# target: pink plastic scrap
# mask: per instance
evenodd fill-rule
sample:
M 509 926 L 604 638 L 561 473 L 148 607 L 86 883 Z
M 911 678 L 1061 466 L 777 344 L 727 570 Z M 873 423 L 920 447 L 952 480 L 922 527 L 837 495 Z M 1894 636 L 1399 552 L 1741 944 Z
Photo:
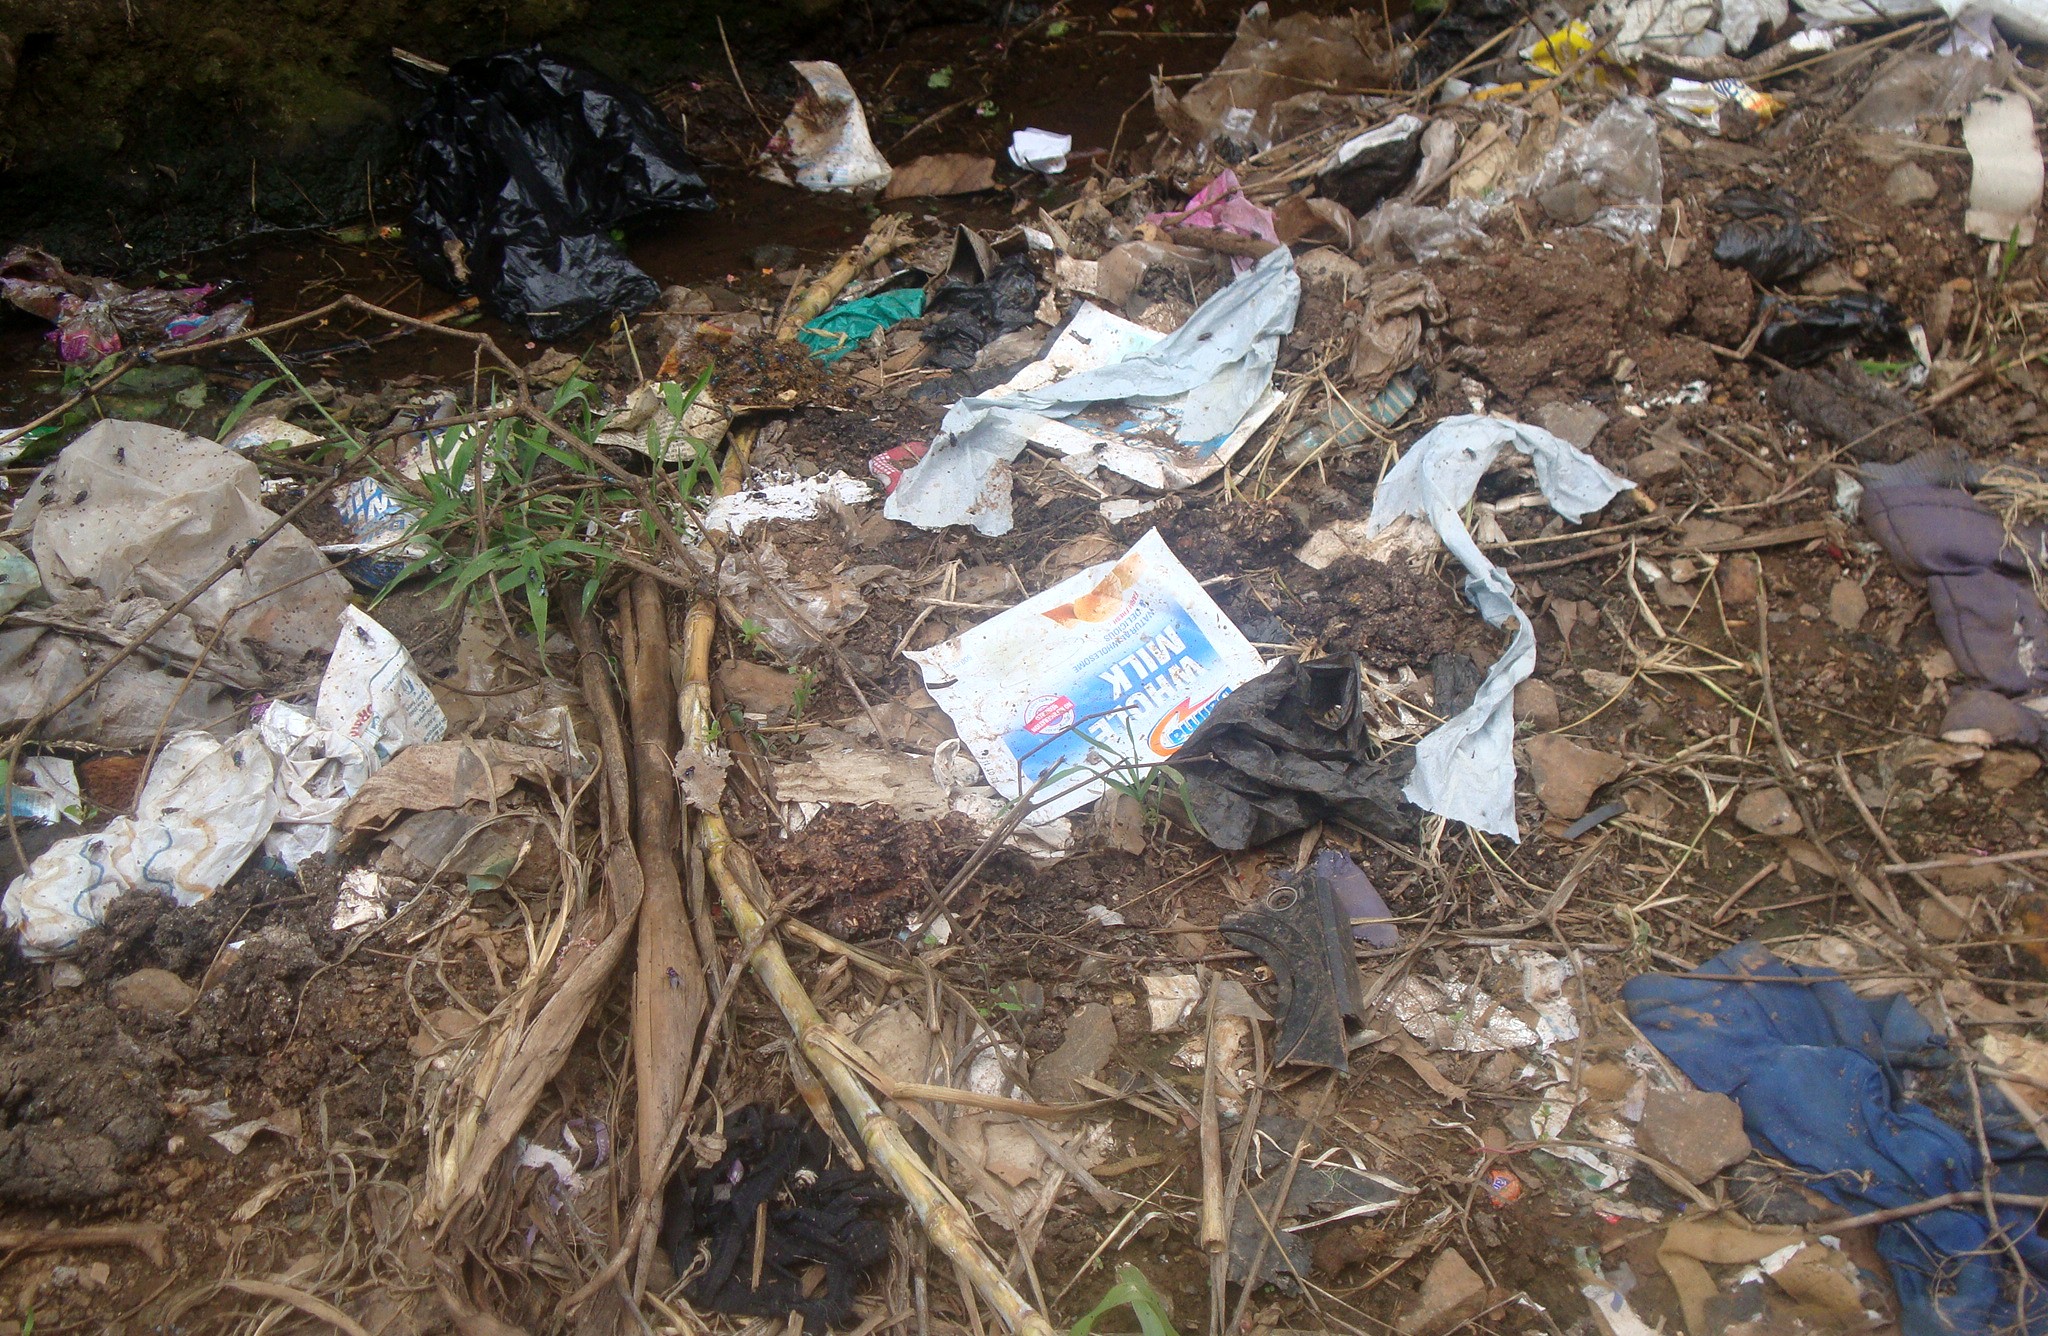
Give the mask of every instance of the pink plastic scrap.
M 209 314 L 204 303 L 213 285 L 176 289 L 147 288 L 132 290 L 108 279 L 71 274 L 53 255 L 31 247 L 17 246 L 0 259 L 0 298 L 57 326 L 50 336 L 64 362 L 95 362 L 133 343 L 154 344 L 224 336 L 241 330 L 252 310 L 249 302 L 234 303 Z
M 1220 173 L 1179 211 L 1148 214 L 1145 221 L 1153 226 L 1184 226 L 1218 230 L 1278 243 L 1272 211 L 1254 203 L 1246 197 L 1233 171 L 1226 169 Z M 1239 272 L 1248 269 L 1254 261 L 1248 257 L 1233 257 L 1234 268 Z

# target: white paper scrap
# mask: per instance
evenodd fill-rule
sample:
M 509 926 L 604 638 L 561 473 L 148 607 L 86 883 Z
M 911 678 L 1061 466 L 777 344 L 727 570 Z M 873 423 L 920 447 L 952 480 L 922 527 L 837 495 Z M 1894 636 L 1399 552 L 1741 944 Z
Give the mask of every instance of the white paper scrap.
M 1063 173 L 1068 166 L 1067 157 L 1072 148 L 1072 136 L 1033 128 L 1014 131 L 1008 154 L 1013 164 L 1023 169 L 1053 175 Z

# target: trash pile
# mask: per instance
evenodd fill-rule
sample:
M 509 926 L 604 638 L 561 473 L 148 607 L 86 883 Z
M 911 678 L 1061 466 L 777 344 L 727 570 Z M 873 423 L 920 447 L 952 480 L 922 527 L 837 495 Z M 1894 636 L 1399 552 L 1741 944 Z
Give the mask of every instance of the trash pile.
M 69 379 L 19 439 L 0 551 L 11 1001 L 0 1166 L 26 1314 L 353 1330 L 1088 1331 L 1127 1306 L 1144 1332 L 2048 1331 L 2048 949 L 2047 389 L 2039 377 L 2042 17 L 2032 10 L 1603 0 L 1593 6 L 1415 16 L 1246 9 L 1202 69 L 1159 74 L 1116 139 L 958 99 L 985 70 L 803 61 L 756 84 L 727 56 L 745 152 L 714 162 L 671 116 L 714 77 L 652 99 L 535 48 L 425 70 L 406 262 L 537 342 L 348 297 L 252 334 L 201 290 L 134 292 L 19 248 L 0 282 L 106 384 Z M 620 223 L 708 210 L 771 187 L 853 220 L 839 252 L 767 246 L 672 282 Z M 1048 9 L 988 60 L 1063 60 L 1172 17 L 1120 6 L 1108 18 Z M 109 411 L 126 376 L 175 369 L 194 394 L 174 428 Z M 401 337 L 422 369 L 384 381 L 354 351 Z

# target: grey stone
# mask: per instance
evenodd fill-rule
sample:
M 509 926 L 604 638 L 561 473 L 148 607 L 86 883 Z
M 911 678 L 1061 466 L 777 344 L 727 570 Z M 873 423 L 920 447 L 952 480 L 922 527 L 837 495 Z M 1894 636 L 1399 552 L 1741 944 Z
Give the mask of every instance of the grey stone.
M 1068 1102 L 1092 1098 L 1092 1094 L 1076 1084 L 1079 1077 L 1095 1077 L 1117 1050 L 1117 1036 L 1111 1008 L 1100 1004 L 1089 1004 L 1078 1008 L 1070 1019 L 1061 1045 L 1036 1065 L 1033 1083 L 1040 1098 L 1048 1102 Z
M 157 1018 L 171 1018 L 183 1013 L 197 998 L 196 990 L 170 971 L 157 968 L 144 968 L 115 981 L 109 988 L 110 1000 L 116 1008 L 135 1011 Z
M 1750 1156 L 1751 1144 L 1743 1129 L 1740 1106 L 1728 1096 L 1714 1092 L 1650 1090 L 1646 1096 L 1643 1115 L 1638 1128 L 1638 1142 L 1644 1152 L 1671 1165 L 1694 1183 L 1703 1183 Z
M 1576 226 L 1587 222 L 1599 208 L 1599 200 L 1594 191 L 1582 181 L 1572 180 L 1559 183 L 1541 192 L 1537 197 L 1537 202 L 1547 215 L 1558 223 L 1570 226 Z
M 1884 188 L 1887 198 L 1897 205 L 1912 205 L 1930 202 L 1939 195 L 1939 186 L 1933 175 L 1916 163 L 1907 162 L 1895 167 L 1887 178 Z
M 1488 1296 L 1488 1286 L 1455 1248 L 1447 1248 L 1431 1265 L 1415 1303 L 1397 1318 L 1396 1329 L 1404 1336 L 1434 1336 L 1468 1320 L 1481 1311 Z
M 1538 425 L 1582 450 L 1589 448 L 1597 435 L 1610 419 L 1606 413 L 1584 402 L 1552 402 L 1538 406 L 1535 415 Z

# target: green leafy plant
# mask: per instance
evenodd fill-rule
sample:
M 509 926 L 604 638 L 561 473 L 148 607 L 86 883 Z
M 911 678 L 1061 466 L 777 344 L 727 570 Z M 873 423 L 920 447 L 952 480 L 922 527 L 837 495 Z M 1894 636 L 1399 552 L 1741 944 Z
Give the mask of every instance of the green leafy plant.
M 801 720 L 815 697 L 819 683 L 819 673 L 808 667 L 800 667 L 795 670 L 796 684 L 793 695 L 791 716 L 792 722 Z
M 1094 1308 L 1071 1326 L 1069 1336 L 1089 1336 L 1098 1320 L 1115 1308 L 1129 1306 L 1136 1316 L 1142 1336 L 1178 1336 L 1164 1300 L 1136 1266 L 1125 1264 L 1118 1268 L 1117 1279 Z
M 1049 38 L 1058 38 L 1067 35 L 1071 28 L 1071 24 L 1065 20 L 1055 20 L 1047 26 L 1046 32 Z
M 945 66 L 931 72 L 927 79 L 927 87 L 933 89 L 949 89 L 953 83 L 954 73 L 951 66 Z

